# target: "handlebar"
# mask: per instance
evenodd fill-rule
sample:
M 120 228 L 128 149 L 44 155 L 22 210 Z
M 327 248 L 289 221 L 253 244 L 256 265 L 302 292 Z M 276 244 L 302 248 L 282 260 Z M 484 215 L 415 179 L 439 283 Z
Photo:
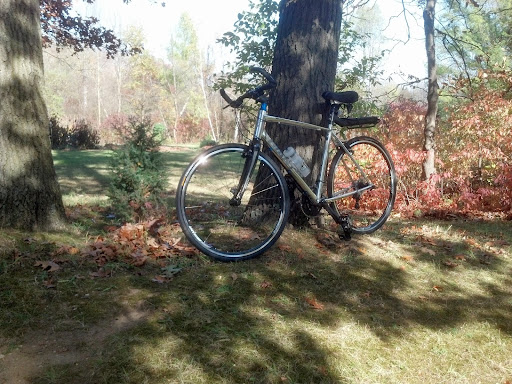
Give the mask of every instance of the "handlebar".
M 228 104 L 231 108 L 239 108 L 242 104 L 245 99 L 250 98 L 256 100 L 263 96 L 265 91 L 275 88 L 277 84 L 276 80 L 266 71 L 263 68 L 251 66 L 249 70 L 254 73 L 258 73 L 264 77 L 267 81 L 267 83 L 250 90 L 235 100 L 232 100 L 226 93 L 224 89 L 220 89 L 220 93 L 223 98 Z

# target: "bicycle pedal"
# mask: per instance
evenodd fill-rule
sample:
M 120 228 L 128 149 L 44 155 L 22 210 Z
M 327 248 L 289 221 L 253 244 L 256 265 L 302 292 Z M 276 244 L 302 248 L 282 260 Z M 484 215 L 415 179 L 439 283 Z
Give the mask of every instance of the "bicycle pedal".
M 339 230 L 338 233 L 339 238 L 342 240 L 346 241 L 350 241 L 351 239 L 351 235 L 350 231 Z
M 340 224 L 337 232 L 340 239 L 343 240 L 347 241 L 351 240 L 351 231 L 352 233 L 351 226 L 351 221 L 349 217 L 345 216 L 346 217 L 341 217 L 341 222 Z

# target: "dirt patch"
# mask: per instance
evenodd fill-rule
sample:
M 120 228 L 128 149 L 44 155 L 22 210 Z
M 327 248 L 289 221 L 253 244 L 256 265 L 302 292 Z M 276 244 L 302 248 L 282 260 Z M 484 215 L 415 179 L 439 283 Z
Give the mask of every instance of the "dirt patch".
M 131 306 L 126 305 L 123 313 L 114 318 L 103 321 L 93 326 L 67 331 L 38 330 L 27 333 L 21 341 L 16 343 L 12 340 L 6 339 L 0 339 L 0 384 L 29 384 L 33 382 L 33 378 L 40 376 L 46 368 L 57 365 L 83 365 L 84 369 L 88 366 L 87 361 L 95 359 L 101 350 L 105 340 L 110 336 L 134 327 L 149 317 L 151 313 L 141 302 Z

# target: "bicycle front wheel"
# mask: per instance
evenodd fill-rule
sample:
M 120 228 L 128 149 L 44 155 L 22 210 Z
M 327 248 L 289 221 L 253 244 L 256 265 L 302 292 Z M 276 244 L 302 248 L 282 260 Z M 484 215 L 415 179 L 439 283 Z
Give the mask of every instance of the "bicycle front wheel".
M 225 261 L 242 260 L 256 257 L 273 245 L 283 231 L 287 221 L 290 205 L 287 185 L 283 176 L 276 164 L 265 154 L 260 152 L 254 170 L 250 176 L 249 183 L 240 203 L 234 205 L 231 201 L 240 181 L 246 161 L 249 148 L 245 145 L 233 144 L 214 146 L 194 159 L 185 171 L 178 187 L 176 199 L 177 216 L 183 231 L 189 241 L 203 253 L 215 259 Z
M 332 160 L 327 179 L 327 191 L 328 197 L 340 196 L 350 194 L 349 196 L 332 202 L 331 207 L 340 215 L 348 215 L 351 220 L 352 232 L 357 233 L 371 233 L 378 229 L 385 223 L 391 212 L 396 196 L 396 174 L 392 160 L 388 152 L 380 142 L 370 137 L 361 136 L 351 139 L 344 143 L 351 157 L 343 149 L 339 149 Z

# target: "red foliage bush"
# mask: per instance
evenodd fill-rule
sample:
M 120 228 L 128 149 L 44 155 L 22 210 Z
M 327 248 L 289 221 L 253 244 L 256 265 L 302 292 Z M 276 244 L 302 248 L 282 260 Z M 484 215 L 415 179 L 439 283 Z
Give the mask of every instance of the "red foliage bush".
M 429 181 L 422 180 L 422 164 L 425 155 L 422 149 L 423 139 L 424 117 L 427 108 L 424 104 L 404 99 L 391 103 L 379 129 L 378 136 L 390 152 L 395 164 L 398 180 L 398 194 L 395 209 L 402 212 L 438 210 L 481 211 L 506 212 L 512 210 L 512 117 L 512 76 L 506 76 L 502 73 L 489 73 L 472 80 L 471 84 L 460 79 L 453 88 L 468 95 L 472 92 L 478 96 L 473 99 L 465 97 L 462 102 L 453 103 L 445 110 L 446 118 L 438 121 L 436 164 L 437 174 Z

